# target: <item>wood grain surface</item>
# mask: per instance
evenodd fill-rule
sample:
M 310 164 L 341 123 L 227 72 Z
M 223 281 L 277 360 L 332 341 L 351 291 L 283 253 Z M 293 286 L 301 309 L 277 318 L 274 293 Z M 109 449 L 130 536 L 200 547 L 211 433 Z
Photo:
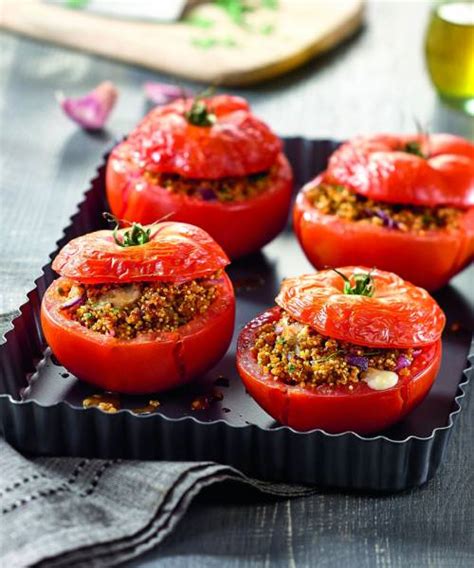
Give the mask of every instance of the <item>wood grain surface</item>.
M 0 26 L 29 36 L 94 53 L 124 62 L 136 64 L 188 78 L 224 85 L 244 85 L 259 82 L 297 67 L 316 55 L 326 51 L 351 35 L 362 23 L 364 0 L 279 0 L 278 10 L 260 8 L 246 15 L 245 25 L 235 23 L 222 9 L 210 3 L 198 4 L 189 15 L 214 24 L 211 28 L 201 28 L 184 23 L 163 24 L 110 18 L 79 10 L 69 10 L 37 0 L 0 0 Z M 216 45 L 205 47 L 208 41 L 214 41 Z
M 471 388 L 442 466 L 434 479 L 422 488 L 409 493 L 385 497 L 325 492 L 302 499 L 275 502 L 233 485 L 223 485 L 207 491 L 194 504 L 171 538 L 133 566 L 255 568 L 259 566 L 397 568 L 460 568 L 474 564 L 473 444 L 474 422 Z M 146 108 L 141 88 L 143 81 L 168 77 L 4 34 L 0 36 L 0 261 L 0 309 L 5 327 L 46 260 L 93 173 L 99 155 L 139 120 Z M 413 116 L 437 131 L 448 131 L 472 136 L 472 126 L 465 116 L 439 105 L 425 73 L 422 48 L 423 34 L 428 15 L 427 2 L 370 2 L 365 30 L 335 51 L 289 75 L 251 90 L 234 91 L 249 97 L 256 111 L 281 134 L 344 138 L 361 132 L 414 130 Z M 63 117 L 54 100 L 54 91 L 61 89 L 69 93 L 83 92 L 105 78 L 117 82 L 121 96 L 106 133 L 94 136 L 82 132 Z M 465 272 L 458 279 L 473 278 Z

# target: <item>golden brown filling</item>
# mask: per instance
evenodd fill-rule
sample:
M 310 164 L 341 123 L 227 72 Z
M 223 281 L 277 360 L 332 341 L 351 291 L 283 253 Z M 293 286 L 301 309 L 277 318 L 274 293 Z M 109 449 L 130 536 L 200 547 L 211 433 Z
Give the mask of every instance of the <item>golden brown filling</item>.
M 462 210 L 450 207 L 425 207 L 383 203 L 371 200 L 357 194 L 344 186 L 325 184 L 321 184 L 310 189 L 306 194 L 311 204 L 324 214 L 333 215 L 351 221 L 372 224 L 406 232 L 410 231 L 419 233 L 423 231 L 445 229 L 458 229 Z
M 185 178 L 175 174 L 146 172 L 145 177 L 152 183 L 165 188 L 172 193 L 179 193 L 206 201 L 216 201 L 225 202 L 242 201 L 255 197 L 267 190 L 274 174 L 275 169 L 273 168 L 266 172 L 252 174 L 247 176 L 223 178 L 214 180 Z
M 414 358 L 419 352 L 412 349 L 405 350 L 397 349 L 377 349 L 360 346 L 326 337 L 306 325 L 300 323 L 284 313 L 278 321 L 266 324 L 260 328 L 254 346 L 254 354 L 260 366 L 264 372 L 285 383 L 305 387 L 315 387 L 321 384 L 336 385 L 348 385 L 350 390 L 353 384 L 365 378 L 368 370 L 372 369 L 395 372 L 399 377 L 408 375 Z
M 217 297 L 218 291 L 214 280 L 207 278 L 194 280 L 182 283 L 143 282 L 130 284 L 112 285 L 74 285 L 70 291 L 65 290 L 64 295 L 68 298 L 63 308 L 69 311 L 71 317 L 82 325 L 96 332 L 113 336 L 122 339 L 131 339 L 142 333 L 164 331 L 173 331 L 206 312 Z M 70 296 L 80 298 L 75 305 L 67 307 Z

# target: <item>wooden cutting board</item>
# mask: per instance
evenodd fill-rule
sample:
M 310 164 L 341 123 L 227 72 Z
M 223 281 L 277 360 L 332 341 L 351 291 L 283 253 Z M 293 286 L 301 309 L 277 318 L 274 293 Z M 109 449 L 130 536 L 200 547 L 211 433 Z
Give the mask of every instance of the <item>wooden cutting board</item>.
M 365 0 L 280 0 L 277 9 L 260 8 L 248 14 L 245 27 L 237 24 L 220 8 L 210 3 L 196 6 L 188 15 L 196 20 L 212 22 L 212 26 L 205 28 L 184 22 L 165 24 L 120 20 L 47 4 L 37 0 L 0 0 L 0 27 L 41 40 L 48 41 L 205 83 L 240 86 L 258 82 L 286 72 L 304 63 L 311 58 L 333 47 L 353 33 L 361 25 Z

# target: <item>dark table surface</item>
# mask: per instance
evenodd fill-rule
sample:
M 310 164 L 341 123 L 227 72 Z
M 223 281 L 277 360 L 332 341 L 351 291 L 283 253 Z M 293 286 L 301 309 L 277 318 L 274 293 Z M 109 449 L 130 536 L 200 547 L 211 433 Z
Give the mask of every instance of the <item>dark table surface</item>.
M 325 492 L 292 501 L 268 499 L 233 484 L 208 489 L 197 499 L 172 536 L 135 566 L 274 566 L 451 567 L 465 566 L 474 563 L 473 530 L 473 453 L 474 419 L 468 397 L 443 464 L 435 478 L 424 487 L 406 494 L 380 497 Z M 0 34 L 0 259 L 0 331 L 4 331 L 48 257 L 81 196 L 103 152 L 110 147 L 114 139 L 129 131 L 146 110 L 141 84 L 146 80 L 170 79 L 150 72 L 4 34 Z M 248 97 L 257 112 L 280 134 L 343 138 L 367 131 L 414 131 L 414 117 L 434 131 L 448 131 L 472 137 L 472 125 L 465 116 L 442 106 L 436 99 L 425 72 L 422 45 L 428 14 L 428 2 L 403 1 L 369 3 L 365 29 L 338 49 L 299 70 L 264 85 L 236 92 Z M 106 132 L 97 136 L 84 133 L 63 117 L 53 96 L 56 90 L 80 94 L 105 79 L 113 80 L 120 89 L 120 98 Z M 470 277 L 465 272 L 454 283 Z

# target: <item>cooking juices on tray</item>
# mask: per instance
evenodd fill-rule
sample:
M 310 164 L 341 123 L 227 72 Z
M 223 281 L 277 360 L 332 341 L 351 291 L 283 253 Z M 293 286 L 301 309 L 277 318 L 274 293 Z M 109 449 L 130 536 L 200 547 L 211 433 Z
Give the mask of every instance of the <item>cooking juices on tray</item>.
M 229 260 L 219 245 L 202 229 L 182 223 L 164 222 L 146 226 L 134 223 L 129 229 L 102 230 L 73 239 L 60 252 L 53 263 L 53 268 L 61 276 L 50 285 L 44 296 L 41 311 L 42 326 L 46 339 L 55 355 L 63 365 L 80 378 L 107 390 L 128 393 L 157 392 L 181 385 L 202 374 L 215 364 L 226 352 L 233 334 L 235 303 L 233 287 L 224 270 Z
M 113 149 L 108 162 L 106 176 L 106 190 L 112 212 L 120 218 L 143 223 L 150 223 L 166 215 L 175 220 L 194 224 L 203 228 L 222 246 L 228 255 L 234 258 L 256 251 L 275 237 L 283 228 L 287 218 L 292 189 L 292 175 L 290 166 L 282 151 L 282 143 L 266 124 L 253 115 L 246 101 L 239 97 L 219 95 L 211 97 L 178 100 L 168 105 L 154 108 L 127 138 Z
M 461 138 L 445 134 L 410 136 L 379 135 L 357 138 L 342 145 L 330 158 L 327 170 L 303 187 L 298 196 L 294 211 L 294 227 L 299 240 L 308 258 L 316 268 L 335 267 L 348 264 L 362 264 L 392 271 L 412 282 L 429 290 L 438 289 L 472 260 L 474 252 L 474 145 Z
M 441 357 L 441 335 L 445 322 L 445 316 L 433 298 L 425 291 L 388 272 L 357 267 L 347 267 L 336 270 L 329 270 L 285 280 L 276 299 L 277 305 L 254 319 L 244 328 L 239 337 L 237 361 L 239 373 L 250 395 L 273 417 L 282 424 L 304 431 L 319 428 L 332 433 L 351 431 L 363 434 L 379 431 L 398 421 L 414 408 L 428 393 L 439 369 Z

